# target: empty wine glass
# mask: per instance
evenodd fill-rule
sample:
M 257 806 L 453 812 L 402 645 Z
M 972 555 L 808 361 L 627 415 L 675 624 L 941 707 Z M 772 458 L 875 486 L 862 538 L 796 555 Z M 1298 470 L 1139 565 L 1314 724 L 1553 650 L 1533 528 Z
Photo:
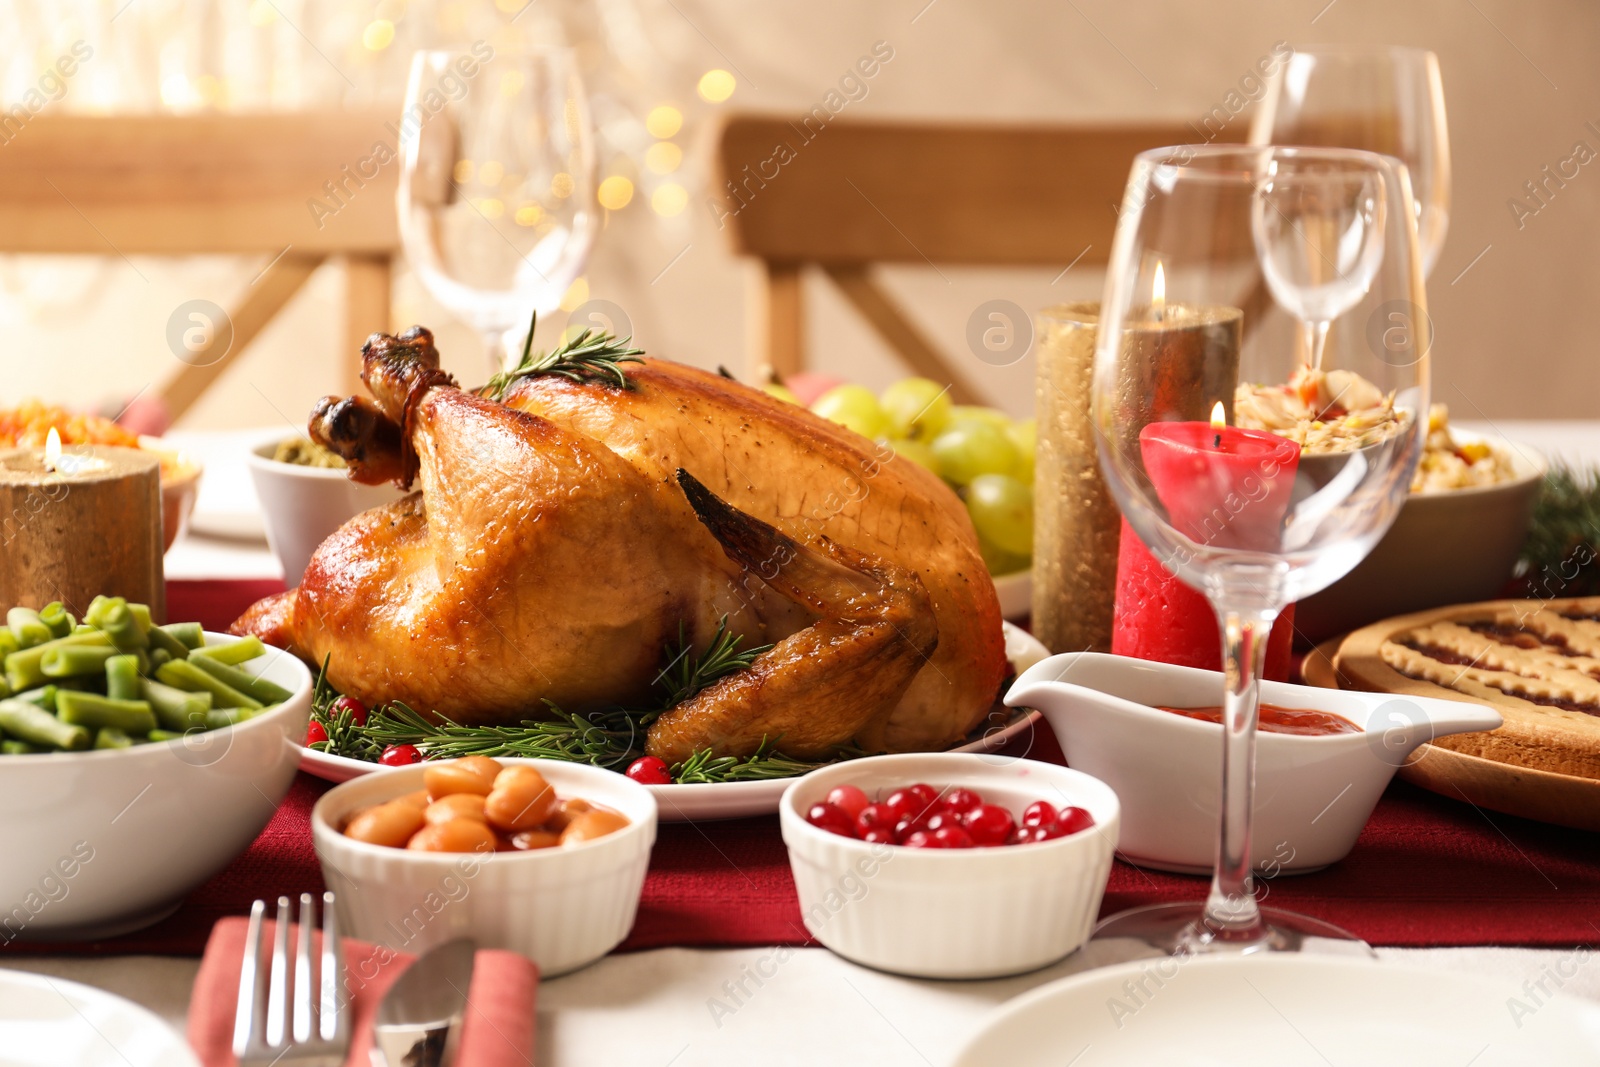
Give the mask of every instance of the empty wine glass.
M 491 375 L 503 369 L 508 353 L 517 349 L 533 313 L 552 312 L 582 270 L 595 237 L 593 133 L 575 56 L 567 49 L 498 53 L 483 47 L 480 54 L 425 50 L 414 56 L 401 124 L 403 163 L 398 194 L 399 221 L 404 250 L 426 289 L 443 305 L 484 335 Z
M 1208 597 L 1218 616 L 1224 663 L 1220 829 L 1214 878 L 1207 901 L 1139 909 L 1106 919 L 1095 935 L 1172 953 L 1219 951 L 1367 950 L 1356 938 L 1317 920 L 1256 905 L 1251 834 L 1258 690 L 1268 635 L 1281 609 L 1342 577 L 1372 549 L 1402 507 L 1425 437 L 1429 396 L 1428 336 L 1420 251 L 1405 167 L 1388 157 L 1350 149 L 1212 146 L 1149 150 L 1135 160 L 1113 240 L 1097 337 L 1092 399 L 1101 470 L 1128 524 L 1165 568 Z M 1283 331 L 1252 330 L 1250 320 L 1267 314 L 1251 297 L 1264 290 L 1342 324 L 1325 369 L 1308 368 Z M 1405 345 L 1382 332 L 1397 307 L 1413 320 Z M 1320 249 L 1312 266 L 1294 243 L 1305 237 Z M 1216 698 L 1196 692 L 1192 703 L 1209 704 Z
M 1451 193 L 1451 171 L 1445 103 L 1438 60 L 1432 52 L 1418 48 L 1316 45 L 1296 51 L 1274 76 L 1251 124 L 1251 144 L 1349 147 L 1397 157 L 1409 170 L 1426 274 L 1431 274 L 1447 232 Z
M 1277 159 L 1268 162 L 1259 193 L 1252 205 L 1252 234 L 1268 287 L 1276 301 L 1296 315 L 1302 324 L 1310 367 L 1320 371 L 1328 332 L 1332 321 L 1351 309 L 1365 296 L 1382 260 L 1385 194 L 1382 175 L 1359 159 L 1299 160 L 1288 169 Z

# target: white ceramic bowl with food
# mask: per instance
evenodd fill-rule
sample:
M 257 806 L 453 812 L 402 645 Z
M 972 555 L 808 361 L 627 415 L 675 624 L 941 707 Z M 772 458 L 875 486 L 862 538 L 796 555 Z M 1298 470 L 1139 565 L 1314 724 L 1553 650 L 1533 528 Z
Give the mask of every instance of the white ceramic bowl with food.
M 1209 874 L 1213 868 L 1220 815 L 1223 726 L 1160 709 L 1220 706 L 1224 685 L 1221 673 L 1097 653 L 1053 655 L 1022 674 L 1004 698 L 1007 705 L 1035 707 L 1047 718 L 1070 764 L 1105 781 L 1121 799 L 1123 811 L 1117 852 L 1134 864 L 1183 873 Z M 1460 701 L 1340 691 L 1265 681 L 1261 686 L 1261 702 L 1285 708 L 1331 712 L 1362 728 L 1357 732 L 1315 737 L 1258 731 L 1252 857 L 1254 868 L 1268 874 L 1313 871 L 1340 860 L 1350 851 L 1391 777 L 1417 747 L 1444 734 L 1495 729 L 1503 719 L 1488 706 Z
M 1348 574 L 1323 591 L 1301 601 L 1296 608 L 1296 628 L 1304 638 L 1314 642 L 1348 632 L 1381 619 L 1434 607 L 1495 599 L 1512 576 L 1548 465 L 1538 451 L 1509 441 L 1452 427 L 1450 432 L 1460 444 L 1486 444 L 1508 457 L 1515 477 L 1493 484 L 1410 494 L 1394 523 L 1370 554 Z
M 294 695 L 282 705 L 237 725 L 124 749 L 0 756 L 0 810 L 4 810 L 0 893 L 0 943 L 20 937 L 43 941 L 110 937 L 147 926 L 170 914 L 191 892 L 245 850 L 269 822 L 290 785 L 299 763 L 297 746 L 307 726 L 313 680 L 307 668 L 294 657 L 272 649 L 239 668 L 274 682 Z M 238 638 L 207 633 L 207 644 L 230 643 Z
M 349 480 L 347 469 L 314 467 L 275 461 L 278 440 L 252 448 L 247 460 L 264 519 L 268 543 L 284 571 L 286 585 L 297 586 L 312 555 L 327 537 L 350 519 L 364 511 L 399 498 L 402 493 L 391 485 L 367 486 Z
M 1075 769 L 1013 757 L 938 753 L 878 756 L 853 760 L 814 771 L 790 785 L 778 812 L 806 928 L 820 942 L 843 957 L 871 967 L 916 977 L 975 979 L 1023 973 L 1051 964 L 1079 948 L 1090 936 L 1107 882 L 1121 814 L 1117 796 L 1105 784 Z M 966 786 L 1018 816 L 1035 800 L 1084 808 L 1093 816 L 1096 826 L 1056 840 L 1013 846 L 945 850 L 874 844 L 837 835 L 808 824 L 804 813 L 837 786 L 854 784 L 874 800 L 919 781 L 937 788 Z
M 162 462 L 161 486 L 163 526 L 163 551 L 169 551 L 187 525 L 195 506 L 203 467 L 196 459 L 160 438 L 145 435 L 140 437 L 140 448 L 160 455 Z
M 329 791 L 314 806 L 311 817 L 314 844 L 329 888 L 335 892 L 340 921 L 348 935 L 416 955 L 454 938 L 469 937 L 481 948 L 508 949 L 532 959 L 546 978 L 570 972 L 602 957 L 624 939 L 633 925 L 656 833 L 658 809 L 648 790 L 619 773 L 583 764 L 514 758 L 497 759 L 503 767 L 536 767 L 562 799 L 577 797 L 620 811 L 630 824 L 614 832 L 579 845 L 487 854 L 418 851 L 357 841 L 342 832 L 358 812 L 423 788 L 425 763 L 356 778 Z

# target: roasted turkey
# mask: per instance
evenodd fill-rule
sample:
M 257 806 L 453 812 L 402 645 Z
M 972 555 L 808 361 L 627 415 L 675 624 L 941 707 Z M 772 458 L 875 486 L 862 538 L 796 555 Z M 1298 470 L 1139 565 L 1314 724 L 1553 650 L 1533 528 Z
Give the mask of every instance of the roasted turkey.
M 545 699 L 568 711 L 644 704 L 681 629 L 697 650 L 710 643 L 722 619 L 747 645 L 772 644 L 749 668 L 730 675 L 663 715 L 650 727 L 646 750 L 672 763 L 708 747 L 720 755 L 748 755 L 767 738 L 790 755 L 813 759 L 849 742 L 871 751 L 931 750 L 959 741 L 989 712 L 1007 669 L 998 603 L 963 504 L 936 476 L 843 428 L 730 379 L 651 358 L 627 366 L 623 385 L 594 375 L 514 377 L 498 399 L 461 389 L 441 371 L 430 333 L 415 326 L 397 338 L 375 334 L 363 348 L 363 380 L 373 397 L 326 398 L 311 416 L 312 437 L 344 457 L 355 481 L 416 483 L 419 492 L 351 519 L 317 550 L 298 588 L 255 604 L 233 626 L 327 668 L 331 685 L 370 704 L 398 699 L 466 723 L 511 723 L 539 715 Z

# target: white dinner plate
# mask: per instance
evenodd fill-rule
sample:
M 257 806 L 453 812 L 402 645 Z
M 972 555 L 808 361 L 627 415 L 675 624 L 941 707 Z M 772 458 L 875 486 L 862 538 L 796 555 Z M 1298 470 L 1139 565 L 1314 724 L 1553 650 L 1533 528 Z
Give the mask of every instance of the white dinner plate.
M 85 985 L 37 974 L 0 969 L 0 1065 L 14 1067 L 199 1067 L 198 1061 L 179 1034 L 151 1012 L 115 995 Z
M 1283 953 L 1279 955 L 1145 959 L 1092 971 L 1043 986 L 1000 1007 L 952 1061 L 954 1067 L 1051 1067 L 1143 1064 L 1272 1067 L 1464 1065 L 1496 1067 L 1515 1064 L 1600 1064 L 1600 1006 L 1575 997 L 1528 991 L 1522 983 L 1343 957 Z
M 659 819 L 664 822 L 733 818 L 776 813 L 782 793 L 792 779 L 776 779 L 725 783 L 648 786 L 659 803 Z M 302 749 L 300 769 L 334 783 L 386 769 L 370 762 Z M 996 750 L 1018 734 L 1031 729 L 1041 716 L 1033 709 L 1017 709 L 1003 727 L 987 729 L 983 734 L 949 750 L 957 752 L 984 752 Z M 1003 623 L 1007 656 L 1015 672 L 1019 674 L 1049 655 L 1048 650 L 1033 636 L 1010 623 Z

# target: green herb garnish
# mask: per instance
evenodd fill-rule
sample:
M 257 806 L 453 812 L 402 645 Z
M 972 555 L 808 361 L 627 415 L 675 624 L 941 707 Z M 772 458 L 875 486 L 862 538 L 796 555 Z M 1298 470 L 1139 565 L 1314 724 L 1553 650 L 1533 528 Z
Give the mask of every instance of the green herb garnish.
M 630 347 L 631 337 L 619 340 L 610 332 L 586 329 L 548 352 L 532 353 L 532 345 L 537 318 L 535 311 L 518 364 L 511 369 L 492 376 L 484 394 L 493 400 L 503 400 L 508 389 L 519 379 L 541 375 L 557 375 L 575 382 L 598 380 L 626 389 L 632 386 L 620 364 L 642 362 L 643 349 Z

